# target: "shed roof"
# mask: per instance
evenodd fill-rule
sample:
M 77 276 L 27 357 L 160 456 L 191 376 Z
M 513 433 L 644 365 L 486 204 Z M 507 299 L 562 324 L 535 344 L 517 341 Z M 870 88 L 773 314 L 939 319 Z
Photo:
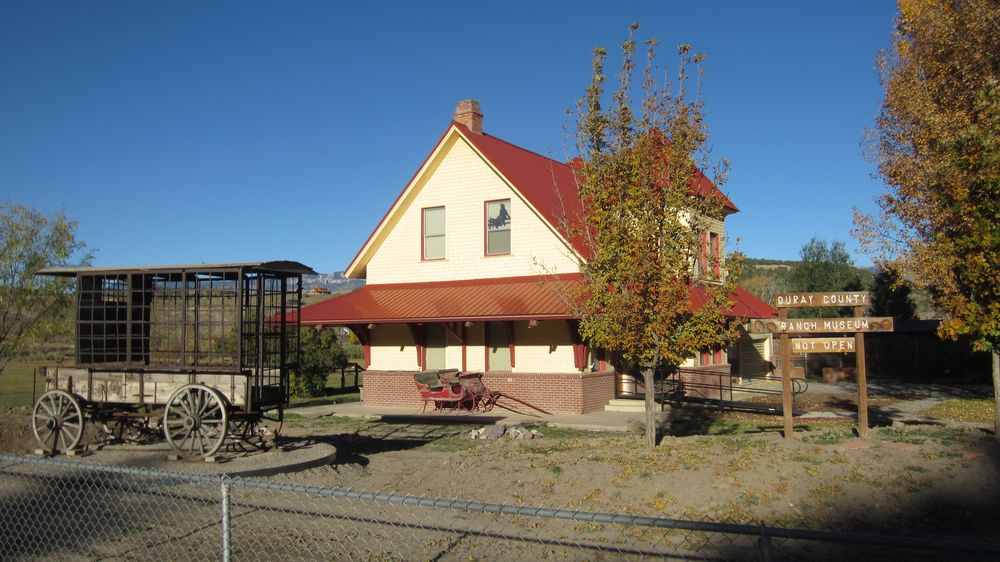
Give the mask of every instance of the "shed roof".
M 239 262 L 207 263 L 194 264 L 158 265 L 116 266 L 80 267 L 52 267 L 39 270 L 37 274 L 44 275 L 73 277 L 79 274 L 112 274 L 158 272 L 172 272 L 185 271 L 196 272 L 250 270 L 297 274 L 317 274 L 311 268 L 295 261 L 283 261 Z

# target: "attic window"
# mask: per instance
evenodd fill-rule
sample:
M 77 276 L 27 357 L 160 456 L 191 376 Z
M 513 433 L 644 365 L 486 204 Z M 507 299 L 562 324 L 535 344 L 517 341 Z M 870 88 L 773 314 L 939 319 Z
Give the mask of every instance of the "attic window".
M 423 233 L 422 260 L 437 260 L 445 258 L 445 207 L 423 208 L 422 227 Z
M 502 199 L 504 200 L 487 201 L 485 205 L 486 255 L 492 255 L 511 254 L 511 228 L 510 199 Z

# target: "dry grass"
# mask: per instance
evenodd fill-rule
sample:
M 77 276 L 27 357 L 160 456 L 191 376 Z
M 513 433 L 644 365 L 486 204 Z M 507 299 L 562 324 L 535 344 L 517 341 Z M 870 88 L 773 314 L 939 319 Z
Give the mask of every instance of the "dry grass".
M 935 418 L 969 422 L 993 423 L 995 413 L 995 403 L 989 398 L 969 398 L 967 399 L 953 399 L 945 401 L 922 412 L 924 414 Z

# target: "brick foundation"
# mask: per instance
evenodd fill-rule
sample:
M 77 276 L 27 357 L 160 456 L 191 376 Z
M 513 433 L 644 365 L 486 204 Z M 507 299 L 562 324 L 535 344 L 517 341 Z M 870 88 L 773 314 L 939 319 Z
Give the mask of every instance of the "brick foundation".
M 704 366 L 684 369 L 676 375 L 681 382 L 685 397 L 719 400 L 730 400 L 730 367 L 727 363 L 722 365 Z
M 527 373 L 486 372 L 482 380 L 489 389 L 508 394 L 552 413 L 567 414 L 580 414 L 601 410 L 614 396 L 615 376 L 613 372 L 597 373 Z M 365 406 L 422 407 L 423 403 L 413 381 L 413 372 L 385 371 L 366 371 L 363 378 L 362 401 Z

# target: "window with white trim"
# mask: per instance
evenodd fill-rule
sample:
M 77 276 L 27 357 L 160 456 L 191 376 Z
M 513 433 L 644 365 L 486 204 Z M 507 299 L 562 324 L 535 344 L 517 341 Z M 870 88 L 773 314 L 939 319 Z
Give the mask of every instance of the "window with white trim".
M 485 205 L 486 249 L 486 255 L 511 254 L 511 230 L 510 199 L 493 201 L 487 201 Z
M 423 208 L 422 225 L 423 234 L 422 251 L 422 260 L 436 260 L 445 258 L 445 207 Z

